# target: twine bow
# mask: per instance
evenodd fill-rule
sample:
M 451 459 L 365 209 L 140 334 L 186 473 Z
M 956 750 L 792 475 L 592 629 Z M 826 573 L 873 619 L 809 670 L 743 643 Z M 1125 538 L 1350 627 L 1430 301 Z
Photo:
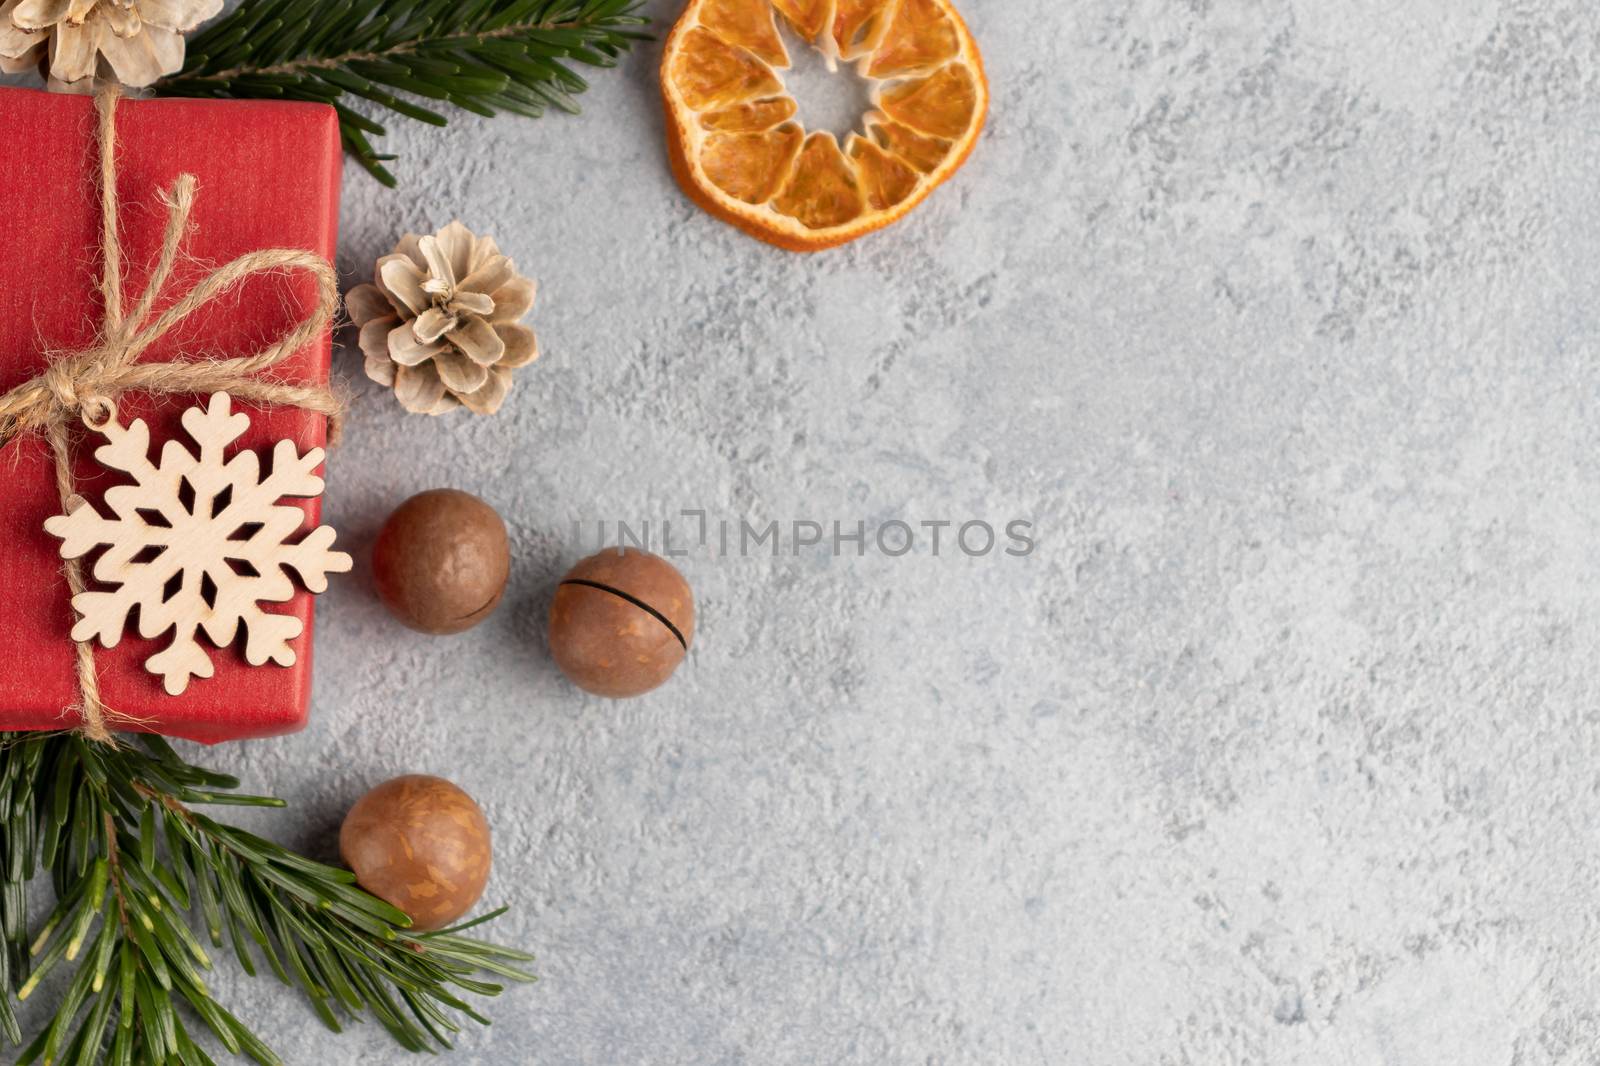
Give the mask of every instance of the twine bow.
M 329 262 L 309 250 L 271 249 L 247 253 L 213 272 L 153 320 L 149 321 L 177 260 L 198 187 L 194 175 L 181 174 L 171 192 L 160 196 L 169 213 L 158 263 L 131 313 L 124 312 L 115 148 L 115 111 L 119 95 L 114 88 L 97 95 L 103 267 L 98 284 L 105 317 L 94 347 L 56 357 L 42 374 L 0 396 L 0 445 L 26 433 L 41 432 L 52 451 L 55 478 L 63 509 L 76 491 L 69 448 L 69 425 L 77 417 L 92 429 L 105 427 L 115 416 L 115 398 L 127 392 L 199 394 L 222 391 L 254 404 L 291 406 L 337 418 L 342 410 L 338 399 L 324 386 L 287 383 L 256 377 L 314 341 L 330 325 L 338 302 L 337 279 Z M 139 358 L 179 323 L 250 276 L 302 270 L 314 278 L 319 289 L 316 308 L 283 336 L 252 356 L 140 364 Z M 101 700 L 91 642 L 77 642 L 76 673 L 81 696 L 79 733 L 94 741 L 112 742 L 108 720 L 133 720 L 106 707 Z M 67 560 L 64 571 L 73 597 L 86 590 L 79 560 Z

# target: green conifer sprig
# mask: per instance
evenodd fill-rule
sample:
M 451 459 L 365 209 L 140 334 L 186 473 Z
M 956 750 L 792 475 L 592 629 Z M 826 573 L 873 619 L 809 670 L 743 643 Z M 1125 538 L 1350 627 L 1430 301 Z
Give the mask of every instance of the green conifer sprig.
M 203 805 L 284 806 L 279 799 L 237 794 L 238 780 L 187 764 L 159 737 L 140 737 L 138 748 L 101 746 L 70 735 L 0 734 L 0 1030 L 15 1045 L 24 1039 L 9 993 L 25 1000 L 51 972 L 72 970 L 52 1018 L 24 1048 L 17 1062 L 208 1065 L 212 1060 L 195 1037 L 202 1026 L 228 1051 L 267 1066 L 281 1061 L 249 1027 L 212 998 L 203 976 L 211 967 L 210 950 L 228 943 L 244 970 L 254 976 L 259 961 L 283 983 L 300 987 L 329 1029 L 370 1014 L 408 1051 L 448 1048 L 460 1015 L 487 1024 L 461 995 L 495 996 L 503 987 L 485 977 L 533 980 L 521 967 L 531 956 L 460 935 L 501 912 L 440 932 L 411 933 L 406 915 L 358 888 L 351 873 L 316 862 L 194 810 Z M 27 929 L 27 886 L 36 871 L 49 873 L 58 903 L 37 933 Z
M 577 113 L 576 96 L 588 87 L 573 66 L 611 67 L 638 40 L 647 39 L 636 0 L 245 0 L 237 8 L 190 39 L 183 70 L 156 83 L 155 93 L 171 96 L 292 99 L 325 102 L 336 107 L 346 148 L 380 181 L 392 187 L 396 180 L 384 164 L 396 157 L 379 153 L 371 142 L 387 129 L 343 101 L 347 94 L 369 100 L 399 115 L 442 126 L 448 117 L 416 99 L 446 103 L 487 117 L 504 112 L 539 117 L 550 107 Z

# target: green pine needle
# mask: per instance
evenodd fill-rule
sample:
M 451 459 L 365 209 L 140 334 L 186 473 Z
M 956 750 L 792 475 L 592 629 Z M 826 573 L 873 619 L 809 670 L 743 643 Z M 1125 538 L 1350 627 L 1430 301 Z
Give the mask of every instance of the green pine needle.
M 331 103 L 337 110 L 345 146 L 380 182 L 392 187 L 396 181 L 371 139 L 385 134 L 385 127 L 346 105 L 346 96 L 359 97 L 408 118 L 442 126 L 448 121 L 437 105 L 444 104 L 486 116 L 507 113 L 538 117 L 551 107 L 577 114 L 576 96 L 588 87 L 574 66 L 611 67 L 638 40 L 648 39 L 637 0 L 245 0 L 237 8 L 190 39 L 184 68 L 153 86 L 158 95 L 219 98 L 268 98 Z
M 281 1061 L 248 1026 L 211 998 L 204 978 L 225 939 L 248 974 L 259 957 L 282 982 L 299 987 L 329 1029 L 370 1013 L 408 1051 L 448 1050 L 460 1016 L 488 1024 L 457 992 L 494 996 L 503 986 L 480 975 L 520 982 L 534 979 L 522 967 L 532 956 L 459 935 L 478 921 L 433 933 L 411 933 L 406 915 L 357 887 L 350 872 L 318 863 L 192 809 L 199 804 L 282 806 L 279 800 L 237 794 L 237 780 L 187 764 L 160 737 L 140 737 L 140 747 L 95 745 L 72 735 L 0 733 L 0 1033 L 15 1046 L 24 1040 L 8 991 L 25 1000 L 55 970 L 72 970 L 50 1022 L 24 1047 L 17 1063 L 211 1063 L 193 1035 L 203 1026 L 227 1052 L 269 1066 Z M 30 937 L 26 922 L 28 882 L 36 872 L 49 871 L 58 903 L 38 931 Z

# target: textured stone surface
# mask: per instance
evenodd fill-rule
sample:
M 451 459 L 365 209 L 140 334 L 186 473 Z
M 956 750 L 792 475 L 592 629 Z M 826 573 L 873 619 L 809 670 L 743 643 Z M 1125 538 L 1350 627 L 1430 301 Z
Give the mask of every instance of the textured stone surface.
M 512 527 L 516 564 L 504 608 L 479 630 L 449 640 L 412 635 L 387 618 L 359 571 L 321 601 L 315 722 L 306 734 L 211 753 L 294 807 L 259 824 L 328 857 L 342 810 L 373 783 L 406 770 L 447 774 L 482 799 L 498 837 L 489 900 L 516 908 L 493 932 L 539 952 L 544 983 L 493 1003 L 494 1028 L 465 1035 L 454 1062 L 680 1066 L 1170 1064 L 1576 1066 L 1600 1052 L 1600 925 L 1595 918 L 1600 727 L 1600 496 L 1595 279 L 1600 276 L 1600 15 L 1583 0 L 968 0 L 996 92 L 990 132 L 956 182 L 891 232 L 814 259 L 768 250 L 690 207 L 666 172 L 650 45 L 595 83 L 582 119 L 459 121 L 446 131 L 395 126 L 404 187 L 390 194 L 349 167 L 340 268 L 353 284 L 402 231 L 462 220 L 492 233 L 543 286 L 535 320 L 546 351 L 497 419 L 419 420 L 367 385 L 331 471 L 331 519 L 361 548 L 393 505 L 419 489 L 454 485 L 493 501 Z M 701 629 L 689 662 L 661 692 L 625 705 L 585 698 L 560 679 L 542 644 L 552 583 L 583 551 L 569 543 L 573 520 L 657 520 L 695 507 L 736 520 L 1031 519 L 1040 541 L 1032 557 L 793 555 L 679 560 L 700 596 Z M 401 1060 L 374 1024 L 335 1039 L 284 989 L 222 969 L 218 993 L 267 1031 L 290 1062 Z

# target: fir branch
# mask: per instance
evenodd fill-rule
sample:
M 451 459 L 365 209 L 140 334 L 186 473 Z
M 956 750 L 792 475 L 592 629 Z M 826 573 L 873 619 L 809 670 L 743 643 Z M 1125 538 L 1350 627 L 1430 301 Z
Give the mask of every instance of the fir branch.
M 239 794 L 237 780 L 187 764 L 159 737 L 140 737 L 142 748 L 97 746 L 75 736 L 0 733 L 0 977 L 0 987 L 25 1000 L 53 970 L 78 963 L 51 1020 L 24 1049 L 17 1063 L 211 1063 L 191 1033 L 203 1025 L 226 1050 L 266 1066 L 281 1061 L 258 1036 L 211 997 L 202 974 L 211 968 L 210 953 L 190 926 L 195 915 L 212 949 L 228 942 L 245 972 L 255 975 L 258 958 L 281 982 L 299 986 L 329 1029 L 369 1012 L 408 1051 L 448 1048 L 460 1014 L 487 1025 L 460 993 L 494 996 L 502 987 L 482 974 L 522 982 L 533 978 L 520 967 L 532 957 L 460 935 L 464 929 L 497 916 L 500 911 L 456 929 L 411 934 L 406 915 L 355 886 L 353 874 L 306 858 L 193 809 L 208 804 L 284 806 L 279 799 Z M 36 936 L 27 936 L 26 887 L 36 871 L 49 871 L 58 903 Z M 0 993 L 0 1030 L 15 1045 L 24 1037 L 8 996 Z
M 184 68 L 153 86 L 158 95 L 202 97 L 259 97 L 324 102 L 336 107 L 346 148 L 381 182 L 392 187 L 396 179 L 384 164 L 395 157 L 378 153 L 370 139 L 383 136 L 387 128 L 347 104 L 347 95 L 368 100 L 400 115 L 442 127 L 448 118 L 415 99 L 443 102 L 485 116 L 508 112 L 537 118 L 551 107 L 577 114 L 576 96 L 589 87 L 573 66 L 611 67 L 638 40 L 648 39 L 634 0 L 246 0 L 232 12 L 190 39 Z

